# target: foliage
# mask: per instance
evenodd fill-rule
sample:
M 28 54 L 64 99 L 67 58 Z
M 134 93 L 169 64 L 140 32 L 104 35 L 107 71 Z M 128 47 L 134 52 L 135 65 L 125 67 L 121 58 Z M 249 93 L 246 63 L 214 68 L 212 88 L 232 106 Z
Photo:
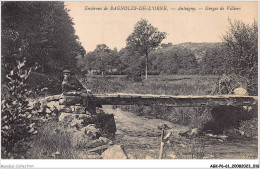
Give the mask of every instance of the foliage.
M 224 73 L 225 68 L 223 63 L 225 62 L 224 57 L 224 52 L 223 47 L 224 46 L 220 45 L 206 51 L 205 55 L 201 60 L 199 64 L 199 68 L 200 74 L 212 74 L 219 75 Z
M 29 92 L 26 88 L 24 81 L 25 80 L 23 70 L 26 61 L 17 61 L 17 66 L 5 77 L 9 79 L 9 81 L 6 85 L 8 86 L 9 92 L 5 97 L 2 97 L 2 103 L 1 110 L 2 114 L 1 127 L 1 132 L 2 140 L 1 138 L 2 148 L 2 157 L 7 158 L 19 158 L 19 154 L 24 152 L 18 152 L 22 149 L 15 150 L 18 143 L 26 141 L 32 133 L 30 130 L 33 124 L 32 117 L 33 117 L 32 110 L 29 106 L 28 98 Z
M 240 125 L 239 129 L 246 137 L 251 138 L 257 138 L 258 136 L 258 118 L 254 118 L 246 121 L 241 122 Z
M 190 74 L 221 74 L 223 69 L 221 66 L 223 66 L 222 61 L 219 56 L 220 52 L 219 49 L 222 49 L 220 43 L 185 43 L 174 45 L 170 43 L 164 44 L 149 53 L 148 68 L 149 66 L 148 75 L 155 75 L 164 74 L 168 75 L 177 74 L 181 74 L 185 75 Z M 118 53 L 115 59 L 116 64 L 114 65 L 104 60 L 104 70 L 105 74 L 113 74 L 109 72 L 109 68 L 113 67 L 118 70 L 114 74 L 125 74 L 138 79 L 140 74 L 145 74 L 145 56 L 142 56 L 139 52 L 135 51 L 131 51 L 126 48 L 122 48 Z M 84 74 L 87 74 L 88 71 L 98 70 L 96 65 L 98 65 L 98 55 L 94 55 L 94 50 L 82 58 L 80 56 L 78 59 L 78 66 L 82 69 Z M 99 71 L 95 74 L 101 74 Z M 217 54 L 212 55 L 213 52 Z M 219 63 L 216 66 L 215 63 Z
M 7 74 L 14 66 L 18 57 L 18 53 L 21 52 L 26 59 L 26 68 L 35 67 L 35 72 L 40 72 L 46 74 L 50 74 L 53 72 L 60 72 L 64 67 L 69 68 L 75 71 L 76 69 L 76 56 L 84 54 L 84 50 L 81 46 L 75 33 L 72 20 L 68 14 L 68 11 L 65 7 L 63 2 L 4 2 L 2 5 L 2 60 L 3 64 L 8 64 L 7 69 L 2 70 L 2 75 Z
M 37 91 L 31 91 L 27 88 L 26 79 L 31 72 L 40 72 L 46 74 L 56 73 L 56 77 L 65 66 L 76 70 L 76 56 L 85 52 L 77 40 L 73 26 L 73 22 L 64 6 L 64 2 L 2 2 L 2 34 L 1 38 L 2 42 L 2 62 L 1 66 L 2 72 L 2 91 L 5 92 L 1 94 L 2 102 L 2 121 L 1 126 L 2 140 L 2 149 L 1 153 L 3 158 L 19 158 L 20 154 L 25 152 L 28 147 L 23 147 L 32 134 L 38 133 L 34 128 L 35 124 L 33 118 L 40 115 L 33 111 L 34 108 L 28 98 L 29 94 Z
M 162 40 L 166 38 L 166 34 L 167 33 L 158 31 L 158 29 L 149 24 L 147 20 L 143 19 L 139 20 L 141 21 L 138 21 L 134 28 L 134 30 L 132 34 L 128 36 L 127 40 L 127 46 L 128 50 L 133 51 L 137 51 L 142 56 L 146 55 L 146 79 L 147 81 L 148 65 L 148 54 L 153 50 L 159 46 L 162 41 Z
M 126 81 L 123 80 L 123 78 L 114 78 L 111 76 L 104 75 L 106 76 L 104 76 L 98 75 L 94 76 L 87 76 L 87 77 L 83 79 L 83 85 L 87 86 L 88 89 L 92 89 L 90 90 L 94 93 L 107 93 L 120 92 L 127 86 Z
M 43 125 L 39 128 L 39 132 L 36 136 L 35 134 L 30 141 L 30 145 L 31 145 L 26 154 L 25 158 L 44 159 L 77 159 L 79 154 L 82 153 L 82 149 L 81 151 L 73 147 L 73 134 L 67 131 L 63 124 L 60 122 L 54 121 L 50 121 L 50 122 Z M 59 152 L 58 154 L 55 152 Z
M 88 53 L 83 57 L 79 57 L 78 60 L 78 64 L 84 74 L 87 74 L 89 70 L 90 71 L 94 72 L 97 74 L 113 74 L 120 73 L 121 67 L 122 64 L 120 59 L 119 58 L 118 52 L 116 48 L 113 50 L 111 50 L 108 46 L 104 44 L 99 44 L 101 45 L 97 45 L 96 49 L 93 51 Z
M 236 74 L 242 77 L 247 77 L 247 90 L 250 95 L 257 95 L 257 79 L 258 57 L 258 25 L 256 21 L 250 25 L 251 24 L 246 24 L 241 21 L 233 21 L 229 20 L 230 24 L 230 28 L 223 37 L 224 47 L 226 52 L 224 58 L 225 70 L 228 74 L 232 73 Z

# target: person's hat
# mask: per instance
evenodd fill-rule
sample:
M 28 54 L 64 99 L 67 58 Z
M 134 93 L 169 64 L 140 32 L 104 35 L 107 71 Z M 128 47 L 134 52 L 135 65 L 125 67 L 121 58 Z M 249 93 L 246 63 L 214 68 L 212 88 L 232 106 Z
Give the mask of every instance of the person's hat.
M 66 73 L 71 73 L 71 71 L 67 69 L 65 69 L 64 71 L 63 69 L 63 74 Z

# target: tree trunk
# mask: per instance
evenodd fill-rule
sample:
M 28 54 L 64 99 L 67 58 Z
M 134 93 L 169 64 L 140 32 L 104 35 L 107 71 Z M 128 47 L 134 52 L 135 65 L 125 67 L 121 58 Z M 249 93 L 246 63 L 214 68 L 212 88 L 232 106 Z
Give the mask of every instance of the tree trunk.
M 146 81 L 148 78 L 148 54 L 146 54 L 146 64 L 145 77 Z

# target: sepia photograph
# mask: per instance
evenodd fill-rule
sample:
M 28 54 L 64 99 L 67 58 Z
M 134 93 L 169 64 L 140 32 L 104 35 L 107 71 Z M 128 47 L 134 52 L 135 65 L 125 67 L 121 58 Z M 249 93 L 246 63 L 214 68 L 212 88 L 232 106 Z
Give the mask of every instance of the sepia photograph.
M 127 161 L 141 159 L 148 163 L 165 161 L 174 163 L 175 160 L 223 160 L 227 159 L 238 160 L 258 160 L 258 1 L 111 1 L 1 1 L 1 159 L 3 168 L 39 168 L 45 165 L 10 164 L 10 159 L 31 160 L 60 160 L 64 167 L 66 160 L 93 160 L 97 163 L 110 159 L 118 160 L 123 159 Z M 227 164 L 217 161 L 205 167 L 212 168 L 259 168 L 259 163 L 250 163 L 246 161 L 239 164 Z M 182 161 L 182 167 L 189 165 Z M 89 167 L 85 163 L 83 167 Z

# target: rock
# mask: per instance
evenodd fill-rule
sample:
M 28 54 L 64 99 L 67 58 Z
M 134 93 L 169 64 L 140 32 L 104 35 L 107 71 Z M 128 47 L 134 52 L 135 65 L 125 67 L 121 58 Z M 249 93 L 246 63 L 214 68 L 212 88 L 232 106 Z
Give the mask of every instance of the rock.
M 29 131 L 27 132 L 32 133 L 34 132 L 34 128 L 32 126 L 32 129 L 31 127 Z
M 35 135 L 38 134 L 38 131 L 34 131 L 35 132 L 31 133 Z
M 91 118 L 91 115 L 87 114 L 79 114 L 76 116 L 80 119 L 87 119 Z
M 110 139 L 103 137 L 99 137 L 99 140 L 103 141 L 105 145 L 106 144 L 113 145 L 112 139 L 111 141 Z
M 103 146 L 99 146 L 95 148 L 90 149 L 86 152 L 95 152 L 100 154 L 106 150 L 109 146 L 110 145 L 101 145 Z
M 80 125 L 82 129 L 83 126 L 85 126 L 94 122 L 93 117 L 89 116 L 91 115 L 84 114 L 80 114 L 64 113 L 60 113 L 59 118 L 58 116 L 58 121 L 63 122 L 67 124 L 72 124 L 69 126 L 75 126 L 77 123 L 79 127 Z
M 234 90 L 234 94 L 237 95 L 248 95 L 247 91 L 245 90 L 247 89 L 241 88 L 237 88 Z
M 60 152 L 58 151 L 55 152 L 51 154 L 53 155 L 50 156 L 55 157 L 60 155 Z
M 95 148 L 106 144 L 101 140 L 97 139 L 96 139 L 92 141 L 91 141 L 84 146 L 88 148 L 88 149 L 93 148 Z
M 223 135 L 218 135 L 218 138 L 223 139 L 221 140 L 226 141 L 228 137 L 229 136 Z
M 84 130 L 85 134 L 89 137 L 93 139 L 95 139 L 100 138 L 98 137 L 102 134 L 100 134 L 100 130 L 98 129 L 97 128 L 95 124 L 91 124 L 87 126 L 82 128 L 81 130 Z
M 102 110 L 102 109 L 97 107 L 96 109 L 96 113 L 99 114 L 105 114 L 104 110 Z
M 78 129 L 84 128 L 83 127 L 83 123 L 82 125 L 83 119 L 73 119 L 70 124 L 70 126 L 75 127 Z
M 243 136 L 244 134 L 245 136 L 245 132 L 240 130 L 237 131 Z
M 48 108 L 46 108 L 45 112 L 49 114 L 49 113 L 53 112 Z
M 27 117 L 28 119 L 32 117 L 32 114 L 28 114 Z
M 84 116 L 85 112 L 85 107 L 80 106 L 76 106 L 75 111 L 77 114 L 83 114 Z M 88 112 L 88 114 L 89 114 L 89 113 Z
M 94 124 L 90 124 L 85 127 L 83 128 L 86 130 L 95 131 L 97 130 L 100 131 L 96 128 L 98 127 Z
M 61 113 L 59 117 L 58 116 L 58 121 L 65 121 L 72 115 L 69 113 Z
M 35 123 L 32 123 L 28 126 L 31 128 L 35 126 Z
M 97 121 L 96 116 L 92 115 L 91 115 L 87 113 L 88 114 L 79 114 L 78 113 L 77 118 L 82 119 L 83 119 L 83 125 L 86 126 L 90 124 L 96 124 Z
M 58 108 L 54 106 L 49 109 L 53 112 L 58 111 Z
M 103 160 L 104 159 L 128 159 L 128 158 L 122 146 L 120 145 L 114 145 L 110 147 L 107 150 L 102 153 Z
M 185 137 L 189 138 L 192 137 L 196 136 L 198 133 L 198 128 L 194 128 L 192 129 L 189 131 L 188 131 L 181 133 L 180 131 L 179 135 Z
M 65 107 L 64 109 L 65 113 L 73 113 L 71 108 L 69 107 Z
M 3 128 L 2 126 L 2 130 L 8 130 L 9 128 L 6 124 Z
M 224 141 L 222 139 L 218 139 L 219 142 L 223 143 Z
M 56 108 L 59 107 L 59 102 L 57 101 L 50 101 L 51 102 L 47 102 L 46 106 L 47 105 L 51 110 Z

